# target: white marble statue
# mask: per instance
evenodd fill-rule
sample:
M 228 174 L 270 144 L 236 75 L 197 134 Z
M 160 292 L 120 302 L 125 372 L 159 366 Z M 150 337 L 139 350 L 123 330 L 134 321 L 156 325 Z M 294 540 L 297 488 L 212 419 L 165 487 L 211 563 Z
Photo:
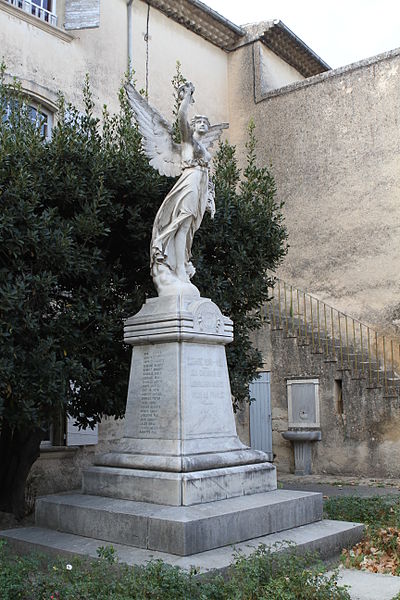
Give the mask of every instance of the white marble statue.
M 143 148 L 152 165 L 161 175 L 174 176 L 180 175 L 179 179 L 166 197 L 158 211 L 154 221 L 150 251 L 150 265 L 152 277 L 159 296 L 180 295 L 199 296 L 199 290 L 189 281 L 196 271 L 190 260 L 194 234 L 200 226 L 206 209 L 213 218 L 215 211 L 214 192 L 209 173 L 211 155 L 209 151 L 214 142 L 219 139 L 223 129 L 228 127 L 227 123 L 211 126 L 207 117 L 196 115 L 190 122 L 188 115 L 190 105 L 194 102 L 194 86 L 188 82 L 179 88 L 180 107 L 178 113 L 178 122 L 182 140 L 179 145 L 173 141 L 172 127 L 130 84 L 126 86 L 129 101 L 136 118 L 143 141 Z

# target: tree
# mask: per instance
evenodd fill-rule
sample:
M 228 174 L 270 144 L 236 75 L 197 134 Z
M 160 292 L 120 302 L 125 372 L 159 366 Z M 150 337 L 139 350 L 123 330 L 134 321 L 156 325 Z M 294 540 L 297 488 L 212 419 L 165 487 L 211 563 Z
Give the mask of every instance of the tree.
M 24 512 L 24 485 L 31 466 L 39 455 L 40 442 L 50 422 L 66 410 L 83 426 L 93 426 L 104 415 L 123 416 L 129 364 L 129 351 L 121 342 L 122 318 L 138 311 L 147 293 L 154 295 L 149 275 L 148 252 L 152 222 L 158 206 L 172 183 L 160 178 L 148 164 L 140 149 L 140 140 L 136 128 L 132 126 L 129 108 L 122 97 L 121 113 L 111 118 L 105 110 L 103 130 L 93 115 L 93 104 L 88 84 L 85 88 L 85 110 L 83 114 L 60 100 L 58 122 L 49 141 L 44 140 L 37 123 L 31 121 L 28 103 L 16 86 L 8 86 L 1 80 L 0 161 L 0 473 L 0 510 L 12 511 L 20 518 Z
M 122 320 L 138 311 L 146 296 L 156 295 L 149 274 L 149 245 L 154 215 L 173 182 L 158 175 L 149 165 L 141 150 L 141 141 L 124 94 L 120 92 L 121 112 L 112 116 L 104 109 L 102 127 L 93 114 L 93 101 L 87 81 L 84 90 L 85 109 L 83 115 L 60 98 L 57 124 L 49 141 L 43 139 L 40 123 L 33 121 L 27 102 L 16 85 L 6 85 L 0 77 L 0 400 L 0 510 L 12 512 L 19 518 L 24 514 L 24 488 L 27 475 L 40 450 L 40 442 L 50 421 L 67 412 L 83 427 L 93 426 L 105 415 L 122 416 L 124 412 L 130 355 L 129 348 L 121 344 Z M 269 278 L 265 269 L 275 267 L 283 255 L 286 235 L 279 206 L 274 203 L 275 186 L 267 170 L 256 168 L 254 129 L 252 125 L 248 147 L 248 165 L 240 184 L 234 149 L 226 143 L 221 146 L 217 155 L 215 176 L 217 213 L 214 223 L 206 218 L 195 239 L 194 256 L 197 272 L 195 283 L 206 297 L 211 297 L 235 322 L 235 342 L 229 348 L 232 387 L 237 403 L 248 396 L 248 385 L 260 363 L 260 355 L 250 345 L 249 332 L 260 324 L 257 316 L 251 312 L 268 297 Z

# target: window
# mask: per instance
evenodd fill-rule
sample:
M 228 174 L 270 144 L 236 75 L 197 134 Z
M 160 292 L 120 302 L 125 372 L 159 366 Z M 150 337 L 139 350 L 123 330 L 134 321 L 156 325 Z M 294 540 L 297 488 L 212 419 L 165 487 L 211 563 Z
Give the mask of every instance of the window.
M 37 125 L 43 137 L 47 139 L 50 137 L 51 131 L 51 115 L 49 112 L 45 111 L 41 108 L 39 110 L 36 106 L 29 105 L 28 108 L 29 114 L 31 121 Z
M 342 380 L 340 379 L 335 379 L 334 386 L 335 404 L 336 412 L 339 416 L 343 416 L 344 412 L 343 397 L 343 393 Z
M 40 19 L 53 25 L 57 25 L 57 17 L 55 12 L 56 8 L 56 0 L 5 0 L 10 4 L 17 7 L 34 16 Z
M 64 413 L 61 412 L 58 419 L 56 419 L 49 424 L 46 432 L 45 437 L 41 443 L 41 450 L 56 447 L 69 447 L 95 445 L 98 443 L 98 426 L 97 423 L 93 429 L 87 428 L 86 430 L 80 429 L 75 424 L 75 418 L 71 417 L 68 414 L 65 419 Z
M 46 448 L 50 448 L 56 446 L 64 446 L 66 437 L 65 432 L 66 426 L 65 419 L 62 412 L 59 417 L 55 419 L 48 425 L 45 436 L 41 444 L 41 449 Z
M 43 108 L 33 104 L 28 104 L 27 107 L 29 118 L 39 128 L 43 138 L 47 139 L 51 137 L 52 117 L 52 113 Z M 18 106 L 19 102 L 15 100 L 6 100 L 4 102 L 1 117 L 4 122 L 9 120 L 13 104 L 14 102 L 14 106 Z

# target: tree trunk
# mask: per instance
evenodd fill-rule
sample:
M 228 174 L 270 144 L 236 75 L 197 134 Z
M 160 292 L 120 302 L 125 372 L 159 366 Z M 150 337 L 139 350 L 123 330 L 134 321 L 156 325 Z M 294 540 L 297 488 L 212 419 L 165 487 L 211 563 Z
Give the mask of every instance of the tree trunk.
M 43 437 L 43 431 L 39 428 L 31 430 L 26 429 L 22 430 L 14 428 L 10 428 L 7 424 L 2 424 L 0 432 L 0 511 L 13 513 L 18 520 L 25 516 L 25 486 L 28 475 L 33 464 L 40 455 L 40 444 Z

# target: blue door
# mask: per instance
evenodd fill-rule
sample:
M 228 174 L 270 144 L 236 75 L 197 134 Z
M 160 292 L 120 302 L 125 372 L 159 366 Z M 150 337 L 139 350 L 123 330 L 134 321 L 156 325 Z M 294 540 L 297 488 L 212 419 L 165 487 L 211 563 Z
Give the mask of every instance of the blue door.
M 255 449 L 264 451 L 268 456 L 269 460 L 273 461 L 272 442 L 272 421 L 270 391 L 270 372 L 261 372 L 259 378 L 250 384 L 250 396 L 255 399 L 250 403 L 250 435 L 251 447 Z

